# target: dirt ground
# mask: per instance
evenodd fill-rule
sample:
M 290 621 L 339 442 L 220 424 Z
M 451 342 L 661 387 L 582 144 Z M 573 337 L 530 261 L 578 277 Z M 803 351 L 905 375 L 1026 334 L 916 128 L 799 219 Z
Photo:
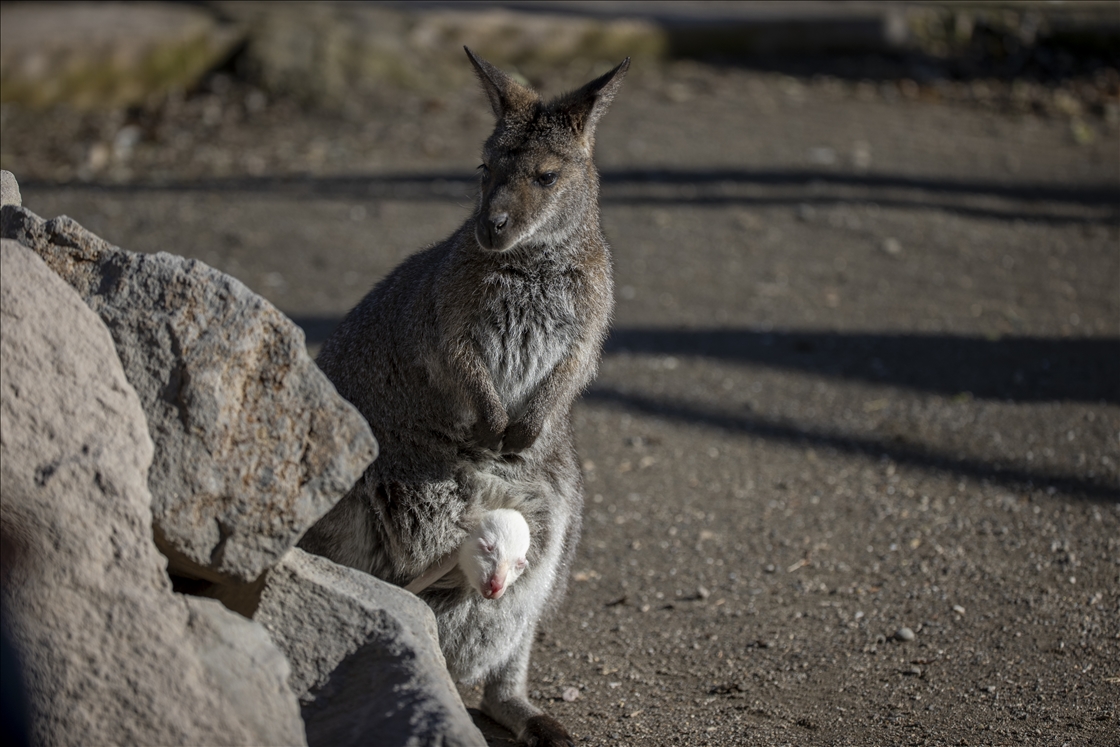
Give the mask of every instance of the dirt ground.
M 683 63 L 634 72 L 600 128 L 604 224 L 614 250 L 618 310 L 599 378 L 574 411 L 587 491 L 584 534 L 567 600 L 539 637 L 529 680 L 533 699 L 588 745 L 844 745 L 961 744 L 1116 745 L 1120 726 L 1120 134 L 1115 115 L 1015 111 L 902 83 L 806 78 Z M 209 92 L 169 104 L 160 115 L 31 113 L 3 108 L 3 159 L 20 181 L 26 206 L 43 216 L 66 214 L 125 249 L 194 256 L 241 279 L 303 325 L 313 348 L 367 289 L 406 255 L 449 234 L 468 214 L 478 149 L 492 121 L 476 89 L 438 97 L 390 95 L 358 114 L 318 115 L 219 79 Z M 566 71 L 546 91 L 581 82 L 590 71 Z M 509 737 L 487 724 L 493 745 Z

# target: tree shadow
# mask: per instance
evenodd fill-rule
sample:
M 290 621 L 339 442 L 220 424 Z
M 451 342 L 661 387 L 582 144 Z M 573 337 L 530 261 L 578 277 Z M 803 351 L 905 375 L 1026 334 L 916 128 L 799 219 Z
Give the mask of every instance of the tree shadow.
M 913 334 L 757 331 L 744 329 L 678 329 L 622 327 L 612 330 L 605 347 L 605 355 L 626 353 L 706 358 L 806 372 L 812 374 L 968 398 L 1020 402 L 1070 401 L 1120 404 L 1120 338 L 965 337 L 942 334 Z M 321 345 L 342 319 L 338 317 L 297 316 L 293 319 L 304 331 L 309 345 Z
M 739 329 L 708 329 L 690 330 L 619 328 L 611 332 L 605 353 L 631 353 L 701 357 L 808 372 L 819 375 L 908 388 L 952 396 L 966 393 L 973 398 L 1021 402 L 1070 401 L 1120 403 L 1120 338 L 1072 338 L 1004 337 L 992 339 L 935 334 L 844 333 L 824 332 L 763 332 Z
M 1062 184 L 1035 182 L 1010 183 L 944 178 L 916 178 L 893 174 L 861 174 L 827 169 L 783 170 L 630 168 L 603 170 L 601 201 L 604 205 L 782 206 L 808 204 L 818 206 L 859 202 L 900 209 L 943 210 L 977 218 L 1044 223 L 1114 223 L 1120 219 L 1120 186 L 1115 181 L 1090 184 Z M 472 203 L 478 182 L 472 174 L 448 172 L 317 176 L 243 176 L 151 183 L 116 184 L 93 182 L 63 184 L 31 180 L 22 186 L 25 190 L 58 189 L 124 194 L 183 192 L 282 194 L 312 198 Z
M 769 332 L 712 329 L 688 330 L 621 328 L 613 331 L 605 347 L 605 355 L 634 354 L 706 358 L 776 368 L 952 396 L 1023 403 L 1064 402 L 1120 404 L 1120 338 L 1041 338 L 1031 337 L 988 339 L 939 335 L 808 332 Z M 744 414 L 732 414 L 686 402 L 595 386 L 585 394 L 586 401 L 769 440 L 822 447 L 877 457 L 886 456 L 895 462 L 944 471 L 1010 486 L 1050 487 L 1097 501 L 1120 501 L 1120 487 L 1101 478 L 1043 472 L 940 452 L 901 437 L 882 439 L 806 428 Z M 295 317 L 311 345 L 320 345 L 342 319 L 333 317 Z
M 1008 466 L 995 462 L 945 454 L 900 437 L 881 439 L 810 429 L 745 415 L 734 415 L 689 403 L 628 393 L 614 389 L 594 387 L 583 396 L 588 401 L 677 421 L 707 426 L 772 441 L 822 448 L 874 457 L 885 457 L 896 463 L 941 471 L 1017 488 L 1024 487 L 1049 488 L 1096 502 L 1113 503 L 1120 500 L 1120 485 L 1108 483 L 1105 479 L 1028 470 L 1016 465 Z

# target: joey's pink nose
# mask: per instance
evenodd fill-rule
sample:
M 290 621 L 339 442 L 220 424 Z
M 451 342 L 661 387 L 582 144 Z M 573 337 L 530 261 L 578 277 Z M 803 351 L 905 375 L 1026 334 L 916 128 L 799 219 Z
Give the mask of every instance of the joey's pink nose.
M 497 599 L 501 597 L 504 592 L 505 588 L 503 581 L 496 575 L 493 575 L 485 585 L 483 591 L 484 596 L 488 599 Z

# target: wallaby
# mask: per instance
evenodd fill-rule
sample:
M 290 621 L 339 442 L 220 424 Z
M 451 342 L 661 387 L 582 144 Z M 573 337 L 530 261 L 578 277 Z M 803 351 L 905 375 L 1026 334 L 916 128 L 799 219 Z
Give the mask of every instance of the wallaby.
M 436 613 L 441 646 L 451 674 L 460 681 L 485 683 L 481 710 L 533 746 L 572 744 L 566 729 L 527 700 L 526 687 L 530 652 L 539 618 L 553 613 L 564 593 L 581 527 L 583 488 L 570 425 L 571 404 L 596 373 L 613 306 L 610 255 L 600 222 L 597 172 L 592 159 L 595 128 L 619 88 L 630 60 L 573 92 L 549 102 L 467 49 L 498 122 L 483 148 L 479 201 L 473 214 L 451 237 L 409 258 L 372 289 L 326 341 L 317 361 L 341 393 L 366 416 L 380 445 L 380 455 L 356 485 L 301 541 L 302 548 L 404 586 L 461 546 L 486 510 L 508 508 L 521 512 L 531 532 L 524 575 L 498 599 L 484 599 L 457 568 L 420 594 Z

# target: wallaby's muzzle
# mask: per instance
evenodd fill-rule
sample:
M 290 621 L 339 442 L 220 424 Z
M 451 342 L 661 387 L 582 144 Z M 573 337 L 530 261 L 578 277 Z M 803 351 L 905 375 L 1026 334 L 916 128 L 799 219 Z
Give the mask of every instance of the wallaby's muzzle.
M 510 234 L 508 230 L 509 226 L 509 214 L 503 211 L 499 212 L 491 212 L 485 211 L 479 216 L 476 226 L 476 237 L 479 244 L 485 249 L 496 251 L 501 251 L 508 247 Z

